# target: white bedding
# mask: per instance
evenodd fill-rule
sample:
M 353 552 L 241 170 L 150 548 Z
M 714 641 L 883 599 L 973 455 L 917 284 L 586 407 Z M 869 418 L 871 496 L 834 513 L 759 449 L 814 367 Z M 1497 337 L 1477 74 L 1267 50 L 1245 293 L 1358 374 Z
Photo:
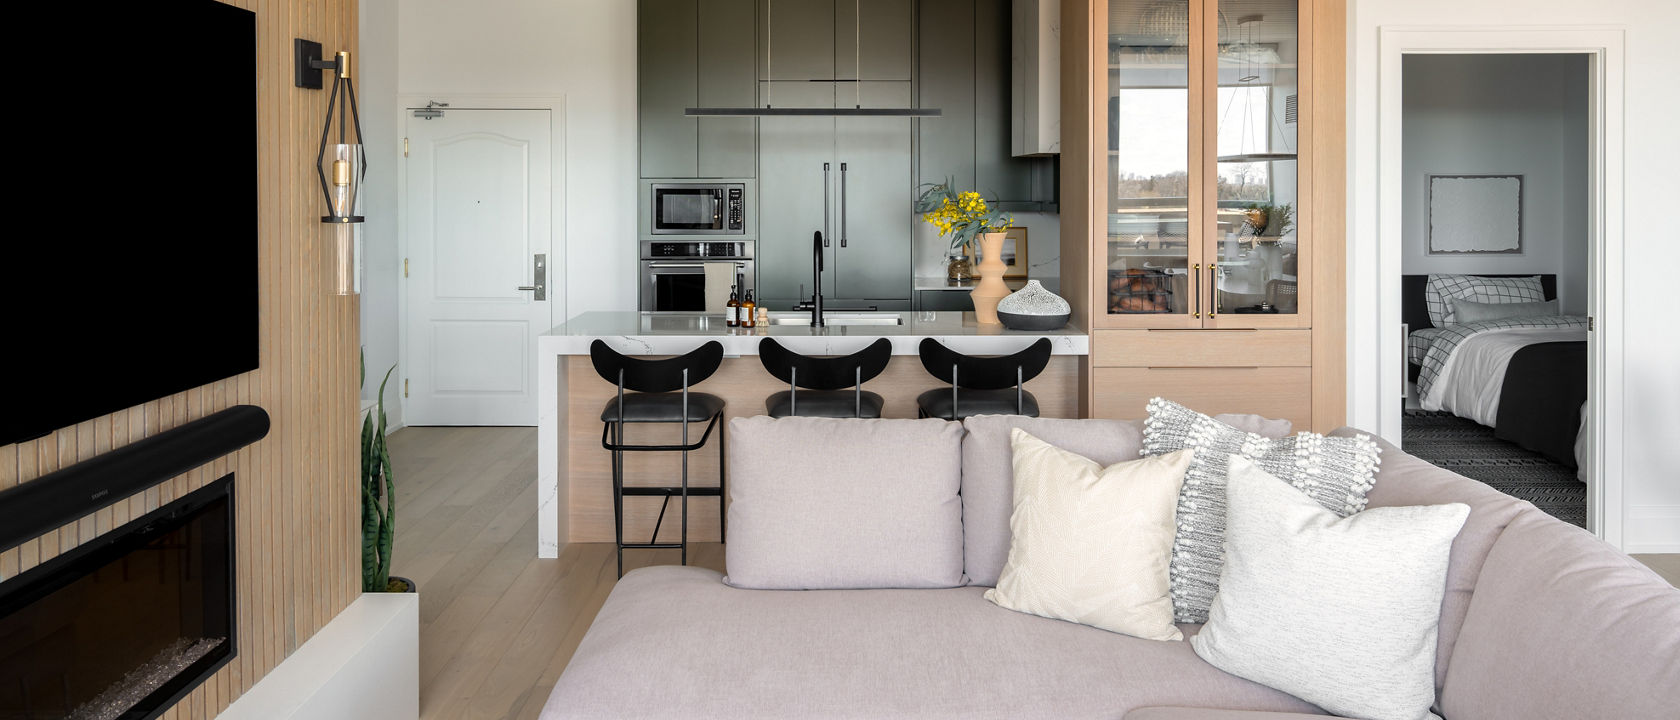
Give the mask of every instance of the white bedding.
M 1579 327 L 1505 329 L 1484 331 L 1464 339 L 1445 359 L 1426 395 L 1419 402 L 1425 410 L 1444 410 L 1489 427 L 1495 426 L 1506 369 L 1513 355 L 1524 346 L 1538 343 L 1587 340 L 1586 328 Z

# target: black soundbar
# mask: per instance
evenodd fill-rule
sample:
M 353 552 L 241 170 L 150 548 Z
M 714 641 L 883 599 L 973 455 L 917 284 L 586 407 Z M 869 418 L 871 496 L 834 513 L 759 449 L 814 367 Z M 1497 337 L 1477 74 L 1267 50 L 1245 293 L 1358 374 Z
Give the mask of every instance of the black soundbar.
M 182 425 L 0 492 L 0 549 L 8 549 L 151 486 L 174 477 L 264 438 L 271 427 L 268 412 L 257 406 L 239 405 Z

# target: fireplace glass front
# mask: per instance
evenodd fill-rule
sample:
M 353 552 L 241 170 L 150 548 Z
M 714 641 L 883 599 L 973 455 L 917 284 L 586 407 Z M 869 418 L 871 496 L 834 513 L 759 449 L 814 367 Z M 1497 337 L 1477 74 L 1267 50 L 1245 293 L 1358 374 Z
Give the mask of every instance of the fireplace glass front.
M 64 718 L 78 720 L 139 719 L 156 717 L 235 656 L 232 475 L 228 475 L 163 507 L 0 584 L 0 720 L 38 720 Z

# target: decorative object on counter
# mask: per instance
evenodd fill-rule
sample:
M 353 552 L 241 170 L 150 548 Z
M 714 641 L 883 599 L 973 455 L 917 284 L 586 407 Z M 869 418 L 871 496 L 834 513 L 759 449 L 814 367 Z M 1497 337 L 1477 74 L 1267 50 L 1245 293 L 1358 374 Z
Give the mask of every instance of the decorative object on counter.
M 1005 239 L 1001 253 L 1002 259 L 1006 266 L 1004 278 L 1024 278 L 1028 276 L 1028 229 L 1024 227 L 1012 227 L 1005 232 Z
M 1006 236 L 1001 232 L 991 232 L 980 235 L 981 260 L 979 264 L 980 280 L 976 286 L 970 293 L 971 301 L 974 307 L 977 321 L 982 324 L 999 324 L 998 303 L 1005 297 L 1010 294 L 1008 286 L 1003 282 L 1003 275 L 1006 269 L 1001 252 Z
M 953 285 L 959 285 L 971 281 L 974 276 L 974 266 L 967 253 L 967 245 L 961 251 L 955 251 L 948 257 L 947 272 L 947 281 Z
M 1001 280 L 1007 268 L 1001 257 L 1005 233 L 1013 227 L 1014 215 L 992 208 L 977 191 L 956 192 L 953 188 L 953 180 L 944 183 L 926 184 L 915 205 L 915 211 L 921 213 L 924 220 L 938 228 L 941 235 L 950 238 L 950 250 L 955 253 L 978 239 L 981 281 L 971 293 L 977 319 L 982 324 L 997 324 L 996 303 L 1010 292 Z M 948 266 L 948 277 L 954 280 L 953 269 Z
M 1037 331 L 1055 330 L 1065 326 L 1071 317 L 1071 307 L 1066 300 L 1042 287 L 1039 280 L 1034 279 L 1028 281 L 1026 286 L 999 301 L 996 307 L 996 313 L 999 320 L 1006 328 L 1014 330 Z

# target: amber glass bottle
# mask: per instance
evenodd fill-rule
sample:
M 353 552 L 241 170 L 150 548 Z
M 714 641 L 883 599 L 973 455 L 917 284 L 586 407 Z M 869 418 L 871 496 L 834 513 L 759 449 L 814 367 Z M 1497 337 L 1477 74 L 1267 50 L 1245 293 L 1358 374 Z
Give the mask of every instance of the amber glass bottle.
M 731 328 L 738 327 L 740 323 L 739 314 L 741 303 L 739 295 L 733 288 L 725 307 L 725 318 L 726 326 Z
M 746 293 L 740 307 L 740 327 L 751 328 L 756 326 L 755 312 L 756 308 L 756 304 L 753 298 L 753 292 L 750 288 Z

